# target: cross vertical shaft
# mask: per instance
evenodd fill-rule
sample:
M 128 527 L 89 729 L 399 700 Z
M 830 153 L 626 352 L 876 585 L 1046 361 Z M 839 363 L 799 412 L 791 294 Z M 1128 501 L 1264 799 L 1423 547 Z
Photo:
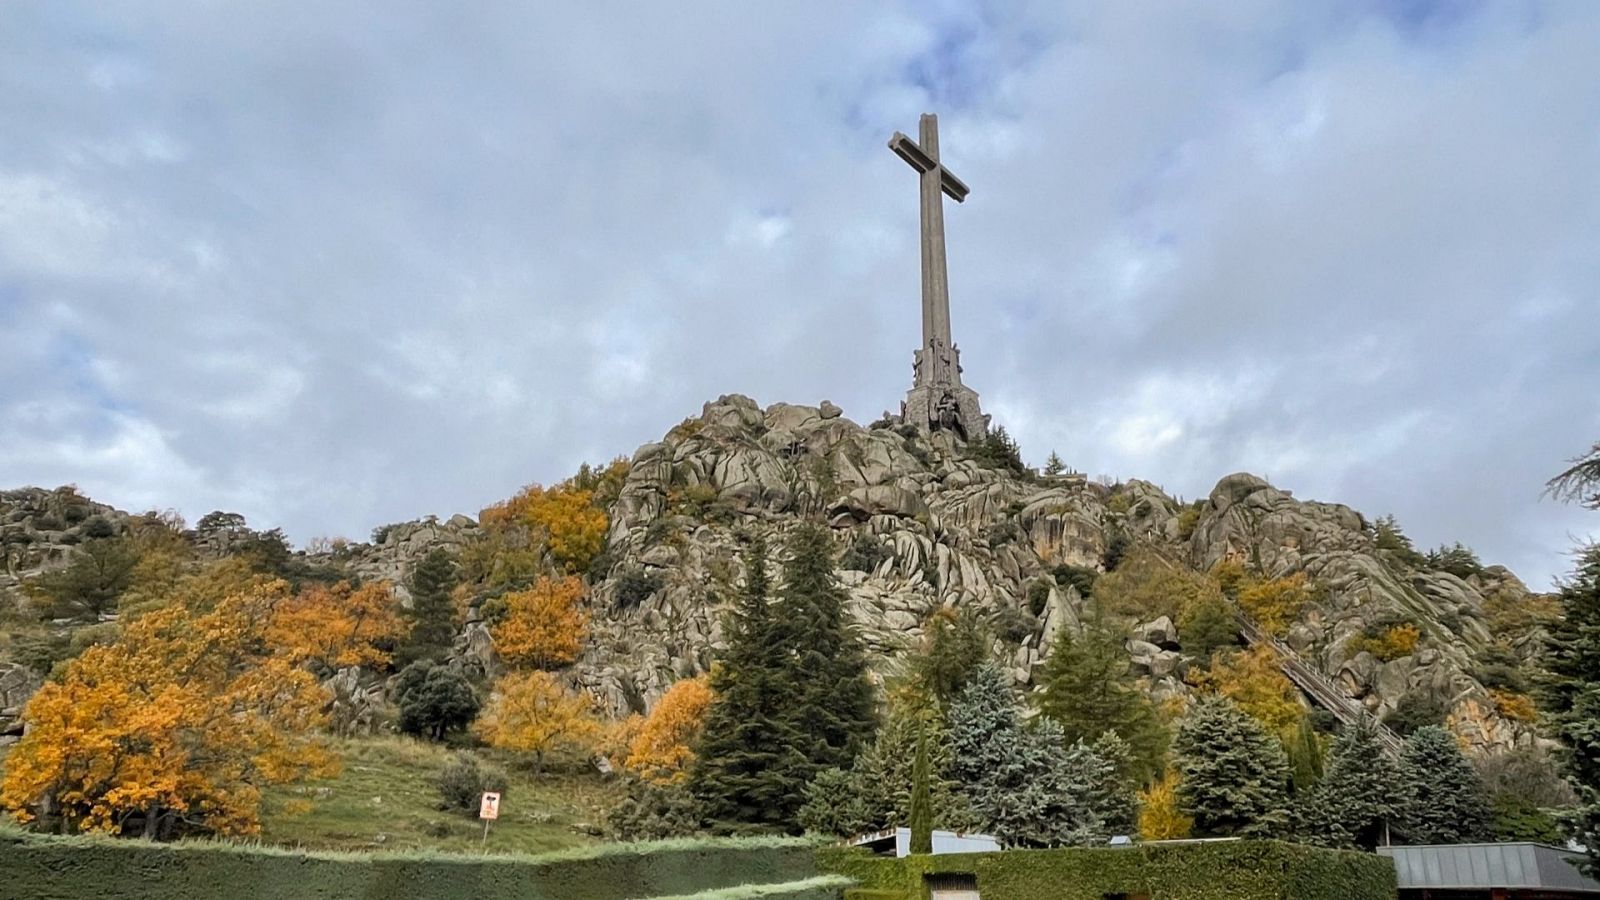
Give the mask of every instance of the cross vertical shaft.
M 930 383 L 945 383 L 950 373 L 945 371 L 944 358 L 951 344 L 948 279 L 942 206 L 942 174 L 945 170 L 939 161 L 937 118 L 932 114 L 923 114 L 919 124 L 919 145 L 933 165 L 920 174 L 922 326 L 922 349 L 925 355 L 926 377 Z

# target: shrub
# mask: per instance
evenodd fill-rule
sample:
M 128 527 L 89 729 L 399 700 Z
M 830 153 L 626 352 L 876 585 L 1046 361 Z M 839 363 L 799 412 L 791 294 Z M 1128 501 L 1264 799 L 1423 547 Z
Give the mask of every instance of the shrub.
M 452 757 L 440 772 L 437 785 L 446 808 L 475 816 L 479 810 L 481 795 L 485 792 L 500 792 L 503 796 L 509 782 L 504 771 L 481 762 L 475 754 L 461 752 Z
M 1191 505 L 1183 509 L 1178 515 L 1178 528 L 1180 540 L 1190 540 L 1198 524 L 1200 517 L 1200 510 L 1197 506 Z
M 1443 703 L 1431 695 L 1424 693 L 1407 693 L 1400 699 L 1395 708 L 1384 716 L 1383 723 L 1402 736 L 1408 736 L 1423 727 L 1443 725 L 1449 711 Z
M 1059 564 L 1050 570 L 1051 576 L 1060 588 L 1075 587 L 1081 598 L 1088 599 L 1093 595 L 1095 584 L 1100 575 L 1099 571 L 1093 568 L 1063 564 Z
M 1052 581 L 1044 579 L 1037 579 L 1029 583 L 1026 594 L 1027 607 L 1030 613 L 1036 617 L 1044 614 L 1048 601 L 1050 592 L 1053 586 Z
M 1381 629 L 1376 635 L 1366 634 L 1357 635 L 1351 639 L 1347 647 L 1352 655 L 1364 651 L 1385 662 L 1411 655 L 1415 650 L 1420 639 L 1420 633 L 1416 626 L 1406 623 Z
M 1538 715 L 1533 699 L 1526 694 L 1499 689 L 1491 689 L 1490 694 L 1500 715 L 1510 719 L 1530 723 L 1537 721 Z
M 654 840 L 687 837 L 700 831 L 702 815 L 699 804 L 689 790 L 680 783 L 656 783 L 643 779 L 630 780 L 625 797 L 608 811 L 606 819 L 606 830 L 612 839 L 620 841 Z
M 615 594 L 615 606 L 619 609 L 630 609 L 636 607 L 663 587 L 663 576 L 658 572 L 647 570 L 641 566 L 634 566 L 624 571 L 617 579 Z
M 83 536 L 92 539 L 100 539 L 113 537 L 117 531 L 110 521 L 101 516 L 93 516 L 85 522 L 82 528 Z
M 857 532 L 840 557 L 838 567 L 843 570 L 851 570 L 871 573 L 885 560 L 893 555 L 879 540 L 864 532 Z

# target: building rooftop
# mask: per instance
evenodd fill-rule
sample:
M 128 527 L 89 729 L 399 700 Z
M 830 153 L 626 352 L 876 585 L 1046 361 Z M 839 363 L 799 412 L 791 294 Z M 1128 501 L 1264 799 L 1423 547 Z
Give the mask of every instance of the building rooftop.
M 1433 845 L 1380 847 L 1377 852 L 1395 860 L 1399 890 L 1442 890 L 1529 889 L 1558 892 L 1562 895 L 1600 895 L 1600 883 L 1583 875 L 1573 864 L 1583 858 L 1582 854 L 1548 845 L 1529 843 Z

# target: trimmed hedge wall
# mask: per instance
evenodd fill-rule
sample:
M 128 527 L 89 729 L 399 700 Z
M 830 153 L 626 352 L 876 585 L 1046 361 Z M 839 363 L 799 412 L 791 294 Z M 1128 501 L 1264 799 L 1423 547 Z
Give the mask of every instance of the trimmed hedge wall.
M 817 875 L 815 844 L 806 841 L 718 840 L 611 846 L 539 856 L 475 856 L 438 854 L 315 854 L 214 843 L 157 844 L 128 840 L 58 837 L 0 832 L 0 897 L 25 897 L 40 900 L 237 900 L 320 900 L 405 897 L 423 900 L 613 900 L 688 894 L 749 884 L 803 881 Z
M 983 900 L 1103 900 L 1108 894 L 1147 894 L 1154 900 L 1392 900 L 1397 896 L 1395 869 L 1391 860 L 1373 854 L 1320 849 L 1269 841 L 1234 841 L 1210 843 L 1149 844 L 1122 848 L 1074 848 L 910 857 L 903 859 L 878 858 L 856 849 L 828 848 L 818 851 L 820 868 L 856 879 L 860 886 L 846 891 L 847 900 L 917 900 L 925 895 L 922 888 L 926 873 L 973 873 Z

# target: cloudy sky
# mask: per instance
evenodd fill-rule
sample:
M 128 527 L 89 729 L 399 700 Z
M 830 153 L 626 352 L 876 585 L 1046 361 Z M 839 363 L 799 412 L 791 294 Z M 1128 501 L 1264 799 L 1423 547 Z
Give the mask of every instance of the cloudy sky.
M 0 10 L 0 486 L 70 483 L 123 508 L 231 509 L 302 541 L 431 513 L 473 512 L 528 482 L 559 480 L 583 462 L 625 455 L 723 392 L 812 404 L 829 398 L 864 423 L 903 397 L 919 332 L 915 177 L 884 142 L 937 110 L 944 159 L 974 192 L 947 212 L 953 320 L 970 382 L 1036 465 L 1053 449 L 1079 471 L 1149 479 L 1192 499 L 1231 471 L 1251 470 L 1300 495 L 1396 515 L 1420 546 L 1461 540 L 1542 587 L 1566 567 L 1572 539 L 1600 532 L 1600 516 L 1539 499 L 1542 482 L 1600 436 L 1600 4 L 1499 2 L 949 3 L 611 3 L 204 2 L 8 0 Z

